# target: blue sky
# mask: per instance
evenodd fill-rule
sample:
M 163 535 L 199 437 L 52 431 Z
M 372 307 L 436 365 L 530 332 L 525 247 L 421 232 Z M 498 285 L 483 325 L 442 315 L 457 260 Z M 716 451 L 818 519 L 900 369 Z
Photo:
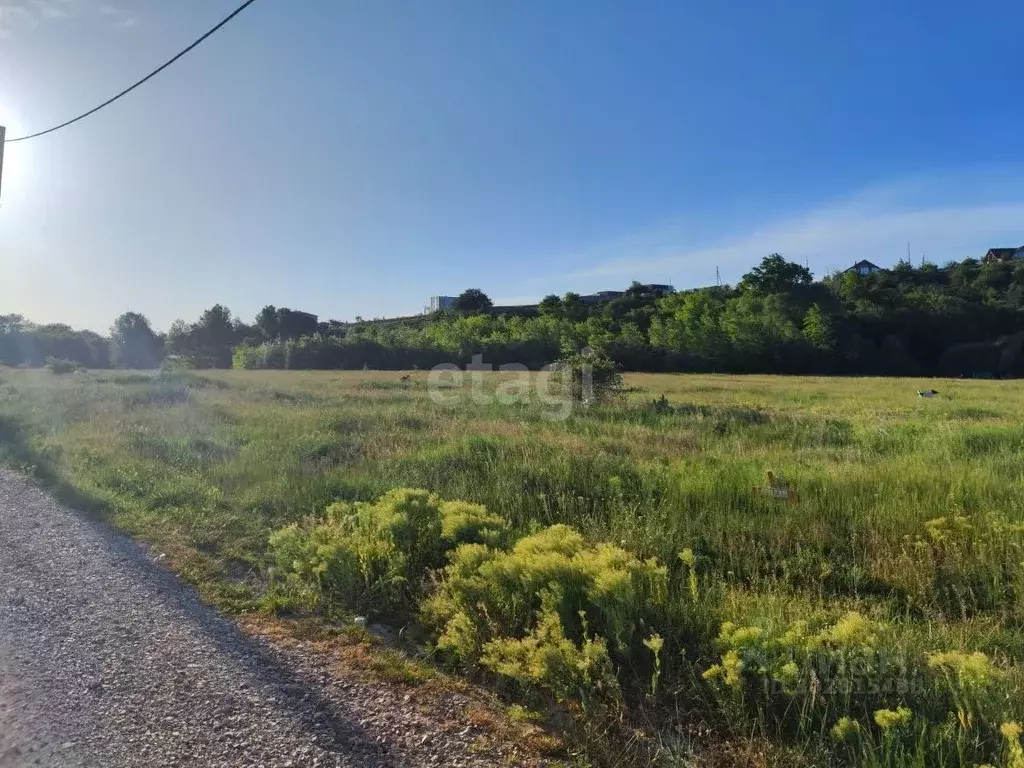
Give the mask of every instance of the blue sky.
M 260 0 L 219 35 L 135 94 L 82 123 L 46 138 L 8 146 L 0 211 L 0 311 L 103 330 L 123 310 L 143 311 L 159 329 L 221 301 L 247 321 L 267 302 L 344 320 L 416 312 L 434 295 L 479 286 L 498 301 L 534 300 L 549 292 L 619 288 L 635 278 L 686 287 L 736 279 L 766 253 L 777 251 L 822 273 L 866 257 L 886 266 L 911 251 L 940 262 L 1024 242 L 1024 5 L 1017 0 L 964 2 L 684 0 Z M 0 120 L 12 136 L 48 127 L 100 102 L 174 53 L 232 9 L 237 0 L 0 0 Z

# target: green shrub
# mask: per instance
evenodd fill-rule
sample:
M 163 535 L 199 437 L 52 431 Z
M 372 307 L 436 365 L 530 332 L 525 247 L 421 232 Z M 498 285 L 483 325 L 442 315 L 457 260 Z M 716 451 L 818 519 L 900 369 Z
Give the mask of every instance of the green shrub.
M 447 547 L 454 547 L 462 544 L 481 543 L 493 546 L 501 546 L 506 536 L 505 522 L 502 518 L 492 514 L 482 505 L 459 501 L 449 501 L 442 504 L 442 539 Z
M 624 385 L 620 367 L 614 360 L 603 353 L 587 348 L 581 352 L 563 357 L 554 364 L 558 379 L 563 385 L 566 391 L 574 402 L 597 403 L 612 401 L 624 395 Z
M 608 544 L 587 545 L 580 534 L 568 526 L 556 525 L 519 540 L 510 551 L 479 544 L 463 544 L 453 554 L 435 594 L 424 605 L 424 619 L 441 632 L 437 647 L 463 661 L 478 662 L 493 671 L 547 690 L 558 698 L 617 692 L 614 669 L 635 660 L 645 669 L 650 667 L 650 650 L 644 647 L 646 620 L 666 604 L 667 569 L 653 560 L 643 562 L 624 550 Z
M 379 613 L 400 613 L 409 610 L 421 594 L 430 571 L 444 565 L 446 552 L 458 544 L 468 542 L 500 542 L 504 535 L 504 521 L 480 506 L 459 502 L 445 502 L 424 490 L 396 489 L 374 502 L 336 503 L 327 508 L 325 517 L 292 525 L 272 535 L 269 548 L 275 564 L 275 600 L 285 597 L 298 606 L 314 608 L 328 613 L 338 608 L 364 610 Z
M 720 661 L 705 671 L 704 678 L 724 690 L 731 691 L 742 705 L 769 713 L 774 712 L 780 727 L 813 730 L 831 714 L 854 715 L 852 701 L 857 698 L 861 709 L 880 706 L 887 696 L 904 692 L 909 685 L 905 670 L 892 668 L 877 651 L 879 626 L 857 613 L 851 611 L 831 625 L 814 626 L 805 621 L 794 622 L 784 631 L 769 631 L 757 626 L 737 626 L 730 621 L 723 624 L 718 640 L 721 656 Z M 864 700 L 864 691 L 874 691 L 874 700 Z
M 578 643 L 566 636 L 558 610 L 563 597 L 557 588 L 552 587 L 541 594 L 542 607 L 537 616 L 537 621 L 525 637 L 517 639 L 499 637 L 487 643 L 482 652 L 481 662 L 485 667 L 525 685 L 547 689 L 561 702 L 576 701 L 587 703 L 597 695 L 617 701 L 620 697 L 618 684 L 605 637 L 584 637 Z
M 77 369 L 77 365 L 72 361 L 62 358 L 47 357 L 45 364 L 46 369 L 51 373 L 57 375 L 63 375 L 72 373 Z
M 835 750 L 855 763 L 867 765 L 967 765 L 993 758 L 1000 748 L 999 723 L 1019 711 L 1014 699 L 1018 687 L 984 653 L 955 651 L 918 654 L 886 635 L 887 628 L 852 611 L 832 623 L 815 626 L 799 620 L 783 631 L 724 623 L 719 638 L 720 660 L 705 671 L 704 678 L 724 696 L 719 702 L 742 723 L 744 714 L 778 734 L 796 733 L 811 739 L 827 732 Z

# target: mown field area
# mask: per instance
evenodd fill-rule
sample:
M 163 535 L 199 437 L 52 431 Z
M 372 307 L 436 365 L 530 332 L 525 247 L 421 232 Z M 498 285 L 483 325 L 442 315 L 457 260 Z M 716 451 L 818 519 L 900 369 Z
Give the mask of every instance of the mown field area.
M 1024 722 L 1024 402 L 1020 382 L 627 374 L 627 393 L 617 402 L 574 409 L 567 420 L 552 420 L 543 402 L 507 405 L 446 391 L 444 404 L 429 397 L 426 374 L 355 372 L 52 373 L 0 370 L 0 460 L 22 468 L 158 549 L 206 598 L 229 611 L 320 617 L 341 624 L 357 613 L 405 630 L 427 666 L 460 670 L 567 733 L 564 760 L 597 765 L 1024 766 L 1018 723 Z M 503 374 L 487 374 L 485 392 L 502 386 Z M 916 390 L 935 386 L 938 396 L 923 400 Z

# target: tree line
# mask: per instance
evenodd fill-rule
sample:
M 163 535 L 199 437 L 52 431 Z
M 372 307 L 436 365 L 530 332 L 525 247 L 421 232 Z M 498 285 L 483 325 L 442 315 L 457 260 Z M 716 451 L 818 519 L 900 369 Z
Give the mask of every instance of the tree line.
M 15 315 L 0 316 L 0 365 L 41 366 L 49 359 L 64 359 L 86 367 L 152 368 L 168 361 L 195 368 L 302 369 L 391 369 L 428 368 L 441 363 L 465 364 L 477 353 L 489 364 L 520 363 L 535 369 L 588 346 L 604 352 L 627 370 L 756 373 L 987 376 L 1024 376 L 1024 261 L 982 263 L 972 258 L 944 265 L 899 263 L 892 269 L 864 275 L 849 270 L 816 282 L 808 269 L 772 253 L 733 286 L 714 286 L 657 296 L 636 282 L 620 296 L 604 303 L 589 302 L 576 293 L 546 296 L 537 307 L 498 312 L 484 292 L 470 288 L 449 309 L 427 316 L 390 322 L 319 322 L 315 316 L 287 308 L 265 307 L 250 325 L 233 316 L 225 306 L 214 305 L 193 322 L 176 321 L 165 334 L 155 333 L 145 316 L 130 311 L 116 318 L 108 337 L 59 325 L 34 325 Z

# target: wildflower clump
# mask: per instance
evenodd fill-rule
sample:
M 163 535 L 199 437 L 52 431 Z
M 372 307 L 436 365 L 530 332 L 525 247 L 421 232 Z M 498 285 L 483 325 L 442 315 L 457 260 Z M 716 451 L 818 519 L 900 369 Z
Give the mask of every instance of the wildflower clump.
M 434 595 L 425 603 L 423 614 L 427 623 L 440 629 L 437 647 L 463 661 L 477 661 L 495 672 L 551 691 L 559 698 L 577 697 L 581 689 L 615 691 L 612 658 L 634 657 L 637 662 L 651 667 L 650 654 L 658 658 L 661 638 L 647 637 L 646 644 L 638 631 L 651 611 L 664 605 L 667 588 L 667 569 L 653 560 L 641 561 L 623 549 L 607 544 L 587 545 L 580 534 L 568 526 L 556 525 L 518 541 L 509 551 L 480 544 L 465 544 L 455 550 Z
M 959 652 L 934 652 L 926 655 L 927 664 L 931 668 L 942 672 L 950 677 L 958 687 L 965 689 L 978 689 L 998 680 L 1001 676 L 1001 672 L 993 666 L 988 656 L 980 652 L 967 653 Z
M 837 647 L 850 648 L 863 647 L 870 648 L 875 646 L 877 639 L 877 628 L 875 624 L 857 612 L 848 612 L 836 622 L 833 626 L 822 631 L 819 636 L 820 642 L 832 644 Z
M 859 734 L 861 728 L 859 722 L 847 716 L 842 716 L 835 724 L 830 731 L 830 735 L 836 742 L 843 743 L 851 741 Z
M 1022 732 L 1022 726 L 1016 722 L 1006 722 L 1001 725 L 1000 731 L 1006 742 L 1007 754 L 1007 768 L 1024 768 L 1024 746 L 1022 746 L 1020 739 Z
M 516 680 L 523 684 L 547 689 L 560 701 L 587 701 L 597 695 L 618 699 L 619 689 L 606 639 L 584 636 L 578 643 L 567 637 L 557 608 L 561 598 L 557 589 L 546 590 L 541 596 L 543 606 L 538 614 L 536 624 L 521 638 L 498 637 L 483 645 L 480 661 L 486 667 L 497 673 Z
M 659 634 L 654 634 L 643 641 L 643 645 L 652 653 L 654 668 L 651 680 L 651 694 L 656 693 L 657 687 L 661 672 L 661 652 L 664 646 L 664 640 Z
M 850 674 L 860 674 L 870 671 L 878 629 L 875 623 L 857 613 L 850 612 L 832 624 L 813 631 L 805 620 L 794 622 L 782 633 L 768 633 L 763 628 L 754 626 L 738 627 L 730 621 L 722 625 L 717 642 L 723 652 L 719 662 L 705 671 L 704 678 L 710 681 L 721 681 L 724 685 L 737 689 L 743 687 L 745 681 L 763 688 L 763 682 L 774 682 L 786 693 L 808 692 L 812 678 L 818 670 L 841 669 Z
M 874 714 L 874 719 L 877 725 L 884 731 L 891 731 L 909 726 L 912 718 L 912 712 L 909 708 L 903 707 L 899 707 L 895 710 L 889 709 L 879 709 Z
M 966 653 L 957 651 L 926 653 L 926 665 L 936 676 L 936 686 L 951 698 L 960 720 L 971 722 L 975 714 L 993 718 L 999 716 L 1002 706 L 998 696 L 990 695 L 1005 678 L 1003 671 L 993 665 L 989 657 L 981 652 Z
M 275 591 L 294 604 L 329 611 L 335 607 L 391 612 L 403 610 L 422 593 L 422 585 L 429 571 L 444 565 L 447 552 L 462 543 L 497 543 L 505 536 L 505 522 L 481 506 L 460 502 L 445 502 L 425 490 L 396 489 L 372 503 L 339 502 L 328 507 L 324 517 L 285 527 L 270 537 L 270 551 L 275 563 L 273 574 Z
M 687 548 L 679 553 L 679 558 L 686 568 L 688 581 L 688 588 L 691 598 L 696 601 L 699 597 L 699 587 L 698 578 L 696 570 L 696 558 L 691 548 Z
M 506 533 L 505 523 L 502 518 L 491 513 L 482 505 L 459 501 L 448 501 L 441 505 L 441 536 L 447 546 L 452 547 L 466 543 L 485 543 L 491 546 L 500 546 Z

